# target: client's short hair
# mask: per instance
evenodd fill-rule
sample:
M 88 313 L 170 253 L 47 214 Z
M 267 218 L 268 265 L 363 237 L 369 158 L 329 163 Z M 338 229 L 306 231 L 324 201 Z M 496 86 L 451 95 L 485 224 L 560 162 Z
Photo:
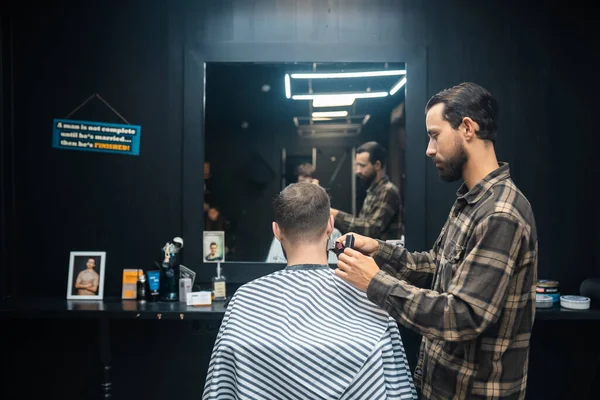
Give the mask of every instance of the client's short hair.
M 308 163 L 304 163 L 299 165 L 296 169 L 296 173 L 297 177 L 309 178 L 313 178 L 315 173 L 315 169 L 312 164 Z
M 303 241 L 308 242 L 317 239 L 326 229 L 330 213 L 330 200 L 328 194 L 321 186 L 306 182 L 301 182 L 288 185 L 273 201 L 275 220 L 284 235 L 295 241 Z

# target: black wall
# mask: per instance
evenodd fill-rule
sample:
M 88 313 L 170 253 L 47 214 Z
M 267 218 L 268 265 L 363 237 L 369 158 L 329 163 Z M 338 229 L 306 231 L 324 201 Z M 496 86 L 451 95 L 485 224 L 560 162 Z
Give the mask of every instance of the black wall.
M 592 119 L 595 77 L 598 65 L 589 10 L 572 11 L 495 2 L 337 1 L 307 2 L 271 0 L 245 1 L 221 0 L 184 3 L 140 0 L 120 2 L 60 2 L 66 7 L 45 6 L 38 11 L 2 13 L 2 260 L 5 294 L 65 296 L 69 250 L 104 250 L 108 251 L 105 296 L 119 296 L 121 268 L 148 267 L 165 240 L 202 227 L 202 120 L 194 116 L 203 109 L 190 109 L 189 104 L 201 104 L 202 94 L 202 75 L 189 70 L 200 65 L 188 54 L 206 52 L 248 48 L 269 51 L 280 48 L 311 61 L 307 50 L 337 54 L 346 46 L 361 46 L 369 51 L 352 55 L 354 59 L 394 58 L 386 52 L 400 41 L 426 51 L 426 96 L 467 79 L 489 88 L 501 105 L 501 131 L 496 148 L 501 159 L 511 163 L 513 179 L 531 202 L 536 216 L 540 242 L 539 277 L 560 280 L 563 292 L 575 293 L 584 278 L 600 274 L 598 213 L 593 192 L 600 176 L 597 158 L 598 138 Z M 54 117 L 64 117 L 94 92 L 99 94 L 132 123 L 142 125 L 141 151 L 139 158 L 51 149 L 51 124 Z M 440 183 L 422 148 L 407 148 L 407 162 L 426 164 L 426 174 L 407 179 L 407 185 L 426 185 L 423 219 L 417 209 L 417 221 L 422 221 L 423 239 L 417 238 L 415 247 L 425 248 L 434 241 L 452 203 L 456 186 Z M 74 118 L 119 122 L 110 112 L 96 102 L 74 114 Z M 408 91 L 406 108 L 422 110 L 424 104 L 411 104 Z M 407 137 L 426 134 L 408 127 Z M 407 213 L 411 212 L 410 191 L 406 191 Z M 205 369 L 205 364 L 193 366 L 196 372 Z M 188 249 L 193 258 L 198 259 L 196 250 Z
M 107 295 L 118 295 L 121 268 L 146 267 L 156 258 L 156 251 L 169 238 L 202 228 L 202 214 L 194 196 L 202 193 L 202 124 L 185 105 L 200 102 L 203 94 L 186 92 L 195 77 L 185 51 L 197 51 L 249 47 L 271 51 L 279 46 L 298 58 L 297 52 L 330 50 L 335 57 L 340 47 L 361 45 L 371 49 L 363 61 L 371 61 L 375 57 L 394 58 L 394 54 L 377 54 L 377 48 L 388 50 L 391 43 L 400 41 L 426 49 L 427 96 L 466 79 L 477 82 L 491 90 L 501 104 L 501 131 L 496 149 L 500 158 L 511 163 L 513 179 L 533 204 L 538 226 L 540 244 L 539 277 L 561 280 L 563 291 L 576 292 L 582 279 L 598 274 L 598 214 L 593 204 L 592 189 L 599 176 L 593 152 L 597 141 L 590 119 L 592 95 L 588 88 L 598 59 L 590 52 L 591 38 L 584 25 L 576 23 L 577 16 L 547 8 L 532 9 L 487 3 L 402 2 L 322 2 L 262 1 L 155 2 L 129 1 L 117 6 L 99 2 L 63 2 L 62 8 L 46 6 L 40 13 L 19 12 L 3 19 L 3 77 L 13 70 L 13 91 L 3 90 L 3 192 L 4 238 L 16 252 L 5 252 L 8 261 L 24 266 L 6 277 L 22 295 L 63 295 L 69 250 L 107 250 Z M 132 123 L 143 125 L 140 157 L 53 150 L 50 146 L 52 118 L 66 116 L 94 92 L 99 94 Z M 426 164 L 426 176 L 407 176 L 407 186 L 425 184 L 425 206 L 421 223 L 425 237 L 414 241 L 416 248 L 427 247 L 434 241 L 452 203 L 457 185 L 441 183 L 422 148 L 407 148 L 408 162 Z M 75 114 L 72 118 L 120 121 L 95 99 Z M 422 109 L 423 104 L 411 104 L 407 93 L 407 110 Z M 30 268 L 36 268 L 37 280 L 28 279 Z M 406 192 L 407 211 L 410 215 L 410 192 Z M 415 129 L 406 136 L 426 134 Z M 188 253 L 196 253 L 188 242 Z
M 81 3 L 72 2 L 60 8 L 48 6 L 38 13 L 16 12 L 12 21 L 14 85 L 14 159 L 17 230 L 8 233 L 17 237 L 13 271 L 17 278 L 17 294 L 64 296 L 69 250 L 107 251 L 105 296 L 119 295 L 122 268 L 143 268 L 151 265 L 164 242 L 181 233 L 182 217 L 182 170 L 181 87 L 174 91 L 178 78 L 170 79 L 168 7 L 162 2 L 147 3 L 140 1 L 125 3 L 114 8 L 101 2 Z M 52 118 L 65 118 L 84 101 L 96 92 L 131 123 L 143 126 L 139 157 L 51 149 Z M 72 119 L 123 122 L 96 98 L 72 115 Z

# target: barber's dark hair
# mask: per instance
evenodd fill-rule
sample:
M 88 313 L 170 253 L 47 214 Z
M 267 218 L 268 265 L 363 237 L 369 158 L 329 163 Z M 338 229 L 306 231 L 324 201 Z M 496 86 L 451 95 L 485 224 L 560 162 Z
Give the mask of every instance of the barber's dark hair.
M 374 165 L 377 161 L 381 162 L 382 169 L 385 167 L 387 159 L 387 152 L 385 148 L 379 143 L 374 141 L 370 141 L 362 144 L 357 150 L 357 154 L 363 153 L 365 152 L 369 153 L 369 162 Z
M 211 242 L 209 246 L 209 247 L 213 245 L 217 246 L 217 243 L 215 242 Z
M 425 108 L 425 115 L 434 106 L 441 103 L 444 105 L 443 117 L 445 121 L 449 122 L 453 129 L 457 129 L 460 125 L 465 117 L 469 117 L 479 125 L 479 129 L 476 133 L 479 138 L 495 142 L 497 134 L 497 125 L 499 110 L 498 103 L 491 93 L 484 88 L 474 83 L 469 82 L 465 82 L 455 86 L 441 91 L 432 97 L 428 102 Z
M 301 182 L 288 185 L 273 201 L 275 220 L 284 235 L 295 241 L 309 242 L 317 239 L 326 229 L 330 213 L 330 199 L 328 194 L 321 186 L 307 182 Z
M 299 165 L 296 169 L 296 173 L 297 177 L 313 178 L 314 177 L 315 169 L 312 164 L 308 163 L 304 163 Z

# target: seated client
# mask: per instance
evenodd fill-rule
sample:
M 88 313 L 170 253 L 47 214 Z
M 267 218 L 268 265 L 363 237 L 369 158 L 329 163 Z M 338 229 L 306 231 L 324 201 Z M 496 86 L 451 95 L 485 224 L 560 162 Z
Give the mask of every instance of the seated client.
M 370 302 L 365 294 L 336 277 L 327 263 L 327 241 L 333 229 L 329 198 L 324 188 L 310 183 L 296 183 L 285 188 L 274 201 L 275 221 L 273 225 L 273 232 L 282 245 L 287 261 L 286 268 L 243 285 L 237 290 L 228 306 L 213 349 L 202 399 L 414 399 L 416 395 L 397 324 L 387 313 Z

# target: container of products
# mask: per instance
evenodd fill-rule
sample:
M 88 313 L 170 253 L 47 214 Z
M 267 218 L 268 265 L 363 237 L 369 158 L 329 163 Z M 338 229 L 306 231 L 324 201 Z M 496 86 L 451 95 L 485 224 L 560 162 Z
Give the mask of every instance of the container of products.
M 561 307 L 569 309 L 578 310 L 586 310 L 590 308 L 590 298 L 581 296 L 560 296 L 560 303 Z
M 538 280 L 536 289 L 536 293 L 550 296 L 553 300 L 553 303 L 559 303 L 560 297 L 559 282 L 554 280 Z
M 536 294 L 536 308 L 551 308 L 553 305 L 553 299 L 551 296 L 547 295 L 540 294 Z

